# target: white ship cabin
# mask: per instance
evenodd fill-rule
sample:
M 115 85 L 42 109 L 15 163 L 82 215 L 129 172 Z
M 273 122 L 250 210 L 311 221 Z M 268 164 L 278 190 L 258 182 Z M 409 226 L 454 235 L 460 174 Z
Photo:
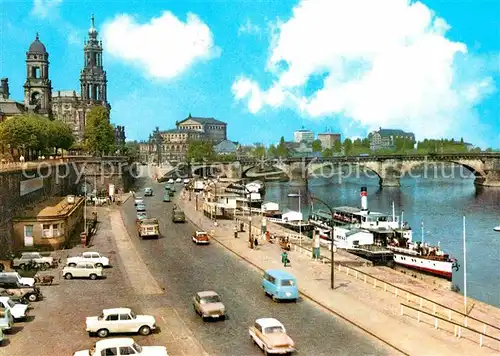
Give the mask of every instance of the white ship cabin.
M 215 195 L 213 192 L 208 192 L 206 199 L 203 205 L 203 209 L 207 216 L 216 217 L 231 217 L 231 215 L 235 214 L 237 207 L 237 200 L 240 198 L 237 194 L 225 193 Z
M 268 217 L 281 219 L 282 217 L 282 213 L 279 209 L 279 204 L 272 202 L 266 202 L 262 204 L 261 208 L 262 214 Z
M 282 214 L 282 221 L 285 222 L 298 222 L 303 221 L 303 215 L 301 212 L 293 211 L 289 211 L 286 213 Z
M 374 245 L 374 237 L 372 233 L 363 230 L 357 229 L 348 229 L 337 227 L 334 230 L 334 237 L 335 245 L 339 248 L 346 249 L 350 249 L 357 248 L 364 245 Z
M 262 184 L 260 182 L 256 181 L 249 183 L 245 185 L 248 191 L 255 193 L 259 193 L 262 188 Z
M 400 227 L 399 222 L 399 217 L 376 212 L 372 212 L 368 210 L 362 210 L 358 208 L 350 207 L 338 207 L 333 209 L 334 211 L 334 219 L 347 224 L 353 224 L 357 227 L 368 229 L 397 229 Z
M 309 223 L 318 227 L 325 229 L 330 229 L 332 225 L 332 217 L 330 212 L 322 210 L 318 210 L 313 212 L 312 212 L 309 218 Z

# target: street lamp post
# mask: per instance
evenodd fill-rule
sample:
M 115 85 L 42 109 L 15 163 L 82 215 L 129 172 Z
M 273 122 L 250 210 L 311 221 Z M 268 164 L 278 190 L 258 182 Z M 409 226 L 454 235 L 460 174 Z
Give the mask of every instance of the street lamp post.
M 334 264 L 335 264 L 334 255 L 335 250 L 333 249 L 335 248 L 334 243 L 334 226 L 332 221 L 332 225 L 330 233 L 331 243 L 331 290 L 335 289 L 334 278 L 334 271 L 335 273 Z M 315 197 L 311 197 L 312 200 L 315 200 L 325 205 L 329 210 L 333 220 L 333 214 L 334 216 L 333 210 L 327 203 Z
M 254 248 L 254 242 L 251 235 L 252 225 L 252 207 L 251 209 L 252 203 L 252 197 L 251 193 L 245 185 L 245 189 L 249 194 L 249 231 L 248 236 L 249 244 L 249 248 L 252 249 Z

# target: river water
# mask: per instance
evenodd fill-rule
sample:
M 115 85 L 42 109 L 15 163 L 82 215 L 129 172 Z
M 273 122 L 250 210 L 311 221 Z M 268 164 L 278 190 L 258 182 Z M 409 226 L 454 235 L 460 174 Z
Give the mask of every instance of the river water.
M 392 214 L 392 201 L 395 205 L 396 215 L 402 216 L 400 211 L 404 210 L 404 220 L 408 222 L 412 228 L 414 241 L 421 241 L 421 221 L 424 225 L 424 240 L 432 244 L 440 243 L 441 249 L 459 261 L 460 267 L 459 271 L 454 273 L 452 283 L 460 288 L 460 294 L 464 291 L 463 215 L 466 219 L 467 296 L 500 307 L 500 232 L 496 232 L 492 229 L 500 224 L 500 189 L 492 188 L 476 188 L 469 173 L 458 167 L 446 167 L 429 172 L 412 173 L 412 177 L 402 177 L 400 187 L 379 187 L 378 178 L 367 174 L 329 173 L 309 179 L 308 187 L 301 187 L 285 182 L 266 182 L 265 201 L 279 202 L 281 211 L 299 210 L 299 198 L 287 196 L 291 193 L 301 193 L 301 210 L 306 218 L 311 210 L 311 194 L 323 200 L 331 206 L 351 206 L 360 207 L 360 188 L 365 185 L 368 189 L 368 210 Z M 315 202 L 314 209 L 327 209 L 319 203 Z

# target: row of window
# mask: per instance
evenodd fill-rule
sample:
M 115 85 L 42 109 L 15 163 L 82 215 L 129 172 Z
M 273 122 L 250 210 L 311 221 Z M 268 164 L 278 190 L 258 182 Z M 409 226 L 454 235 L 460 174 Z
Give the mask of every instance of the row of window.
M 61 236 L 63 232 L 63 228 L 62 224 L 42 224 L 42 232 L 41 237 L 44 238 L 50 238 L 57 237 Z M 34 225 L 25 225 L 24 228 L 24 233 L 25 237 L 33 237 L 33 233 Z

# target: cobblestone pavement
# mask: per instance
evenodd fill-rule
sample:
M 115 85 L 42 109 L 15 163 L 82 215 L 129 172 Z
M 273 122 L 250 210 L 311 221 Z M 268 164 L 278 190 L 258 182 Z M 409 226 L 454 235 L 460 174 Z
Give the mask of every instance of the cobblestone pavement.
M 78 350 L 89 349 L 99 338 L 89 336 L 85 329 L 85 317 L 99 314 L 103 308 L 130 307 L 138 313 L 152 315 L 156 318 L 160 331 L 147 337 L 130 334 L 140 345 L 166 345 L 170 355 L 202 355 L 206 354 L 190 332 L 183 324 L 174 310 L 166 302 L 151 308 L 147 298 L 156 295 L 163 299 L 163 291 L 152 277 L 148 275 L 149 271 L 132 246 L 123 225 L 119 211 L 107 208 L 97 208 L 99 219 L 98 232 L 88 248 L 78 247 L 68 250 L 55 252 L 54 255 L 61 257 L 63 265 L 68 254 L 72 256 L 84 251 L 97 251 L 110 258 L 111 268 L 105 269 L 106 279 L 93 281 L 89 280 L 64 280 L 61 276 L 62 267 L 40 273 L 56 275 L 53 286 L 42 286 L 41 290 L 45 297 L 43 301 L 32 303 L 31 318 L 24 322 L 16 323 L 13 332 L 7 335 L 6 345 L 0 348 L 0 356 L 38 356 L 71 355 Z M 143 287 L 136 289 L 139 284 Z
M 446 327 L 441 322 L 439 331 L 434 330 L 434 319 L 422 317 L 419 324 L 416 319 L 416 314 L 412 317 L 400 317 L 400 302 L 405 301 L 405 296 L 395 297 L 383 289 L 364 283 L 363 279 L 356 279 L 353 271 L 349 277 L 343 272 L 335 271 L 335 291 L 330 291 L 330 263 L 324 264 L 311 260 L 311 252 L 299 249 L 290 251 L 292 264 L 289 269 L 298 279 L 299 286 L 303 292 L 315 300 L 349 319 L 407 353 L 413 355 L 446 355 L 450 354 L 477 355 L 498 354 L 497 345 L 489 341 L 488 347 L 479 348 L 477 335 L 463 333 L 464 338 L 458 339 L 453 336 L 453 328 Z M 263 269 L 280 267 L 279 258 L 280 250 L 279 245 L 267 243 L 261 240 L 257 250 L 248 249 L 248 224 L 245 233 L 240 233 L 237 240 L 233 235 L 234 221 L 219 220 L 217 226 L 195 209 L 194 204 L 181 198 L 179 204 L 190 218 L 202 228 L 213 232 L 216 240 L 238 255 Z M 256 218 L 251 225 L 258 226 L 253 232 L 256 237 L 260 229 L 260 221 Z M 396 275 L 402 277 L 398 272 L 392 272 Z M 267 227 L 272 231 L 272 224 Z M 436 297 L 436 301 L 443 301 Z
M 206 351 L 212 355 L 243 356 L 262 355 L 262 351 L 251 342 L 248 335 L 248 327 L 259 317 L 275 317 L 282 321 L 297 344 L 299 355 L 316 356 L 345 355 L 371 355 L 398 354 L 384 345 L 307 300 L 301 300 L 297 303 L 276 303 L 263 294 L 261 286 L 262 272 L 243 261 L 216 243 L 206 246 L 197 246 L 192 243 L 190 237 L 196 228 L 191 223 L 181 224 L 172 224 L 171 219 L 172 203 L 161 202 L 164 191 L 163 184 L 148 183 L 154 190 L 155 196 L 144 198 L 148 215 L 159 218 L 162 237 L 157 240 L 142 240 L 132 237 L 132 241 L 161 287 L 165 287 L 166 303 L 176 311 L 185 324 L 202 344 Z M 192 296 L 200 290 L 215 290 L 221 294 L 228 312 L 228 320 L 221 322 L 204 322 L 192 310 Z M 131 236 L 137 236 L 134 225 L 135 221 L 135 210 L 131 202 L 124 207 L 123 216 Z M 147 301 L 153 305 L 159 304 L 157 296 L 149 296 Z

